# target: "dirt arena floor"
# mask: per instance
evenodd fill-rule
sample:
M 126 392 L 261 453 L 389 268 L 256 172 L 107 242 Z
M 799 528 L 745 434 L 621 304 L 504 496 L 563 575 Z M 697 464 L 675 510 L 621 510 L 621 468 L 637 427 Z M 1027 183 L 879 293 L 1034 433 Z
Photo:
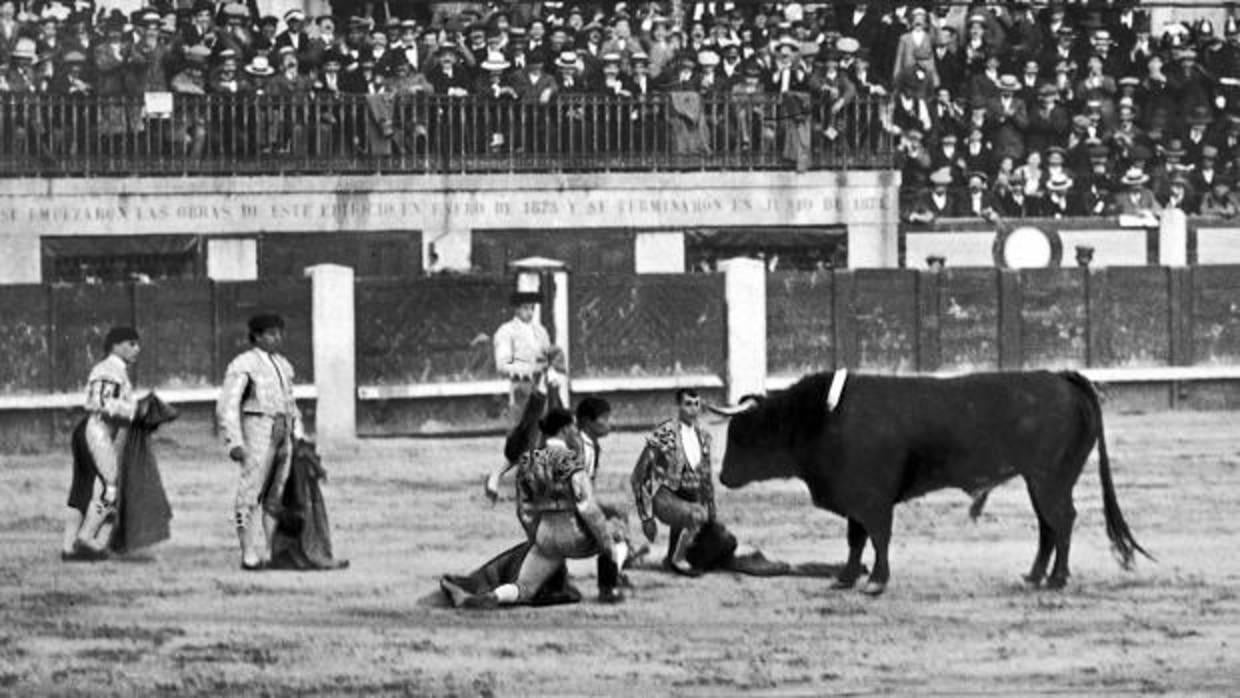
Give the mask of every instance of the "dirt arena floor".
M 173 428 L 156 444 L 175 513 L 173 537 L 144 555 L 92 565 L 65 565 L 57 558 L 68 456 L 0 456 L 0 695 L 177 695 L 648 696 L 937 694 L 952 695 L 1240 694 L 1240 431 L 1234 412 L 1107 416 L 1119 500 L 1137 539 L 1159 558 L 1124 573 L 1111 557 L 1105 537 L 1096 465 L 1092 461 L 1076 490 L 1077 521 L 1071 582 L 1064 592 L 1031 591 L 1018 582 L 1035 552 L 1036 524 L 1022 485 L 1014 481 L 995 491 L 981 520 L 971 522 L 963 492 L 940 492 L 897 509 L 892 584 L 880 599 L 829 589 L 829 580 L 814 577 L 754 578 L 722 574 L 689 580 L 643 566 L 629 573 L 636 588 L 623 606 L 596 603 L 592 564 L 571 567 L 587 601 L 574 606 L 467 613 L 442 607 L 436 580 L 441 573 L 467 571 L 518 539 L 510 496 L 493 509 L 482 496 L 481 478 L 499 451 L 499 438 L 365 441 L 352 452 L 330 455 L 327 495 L 338 552 L 353 562 L 348 570 L 328 573 L 240 572 L 229 513 L 235 471 L 214 441 Z M 792 563 L 839 562 L 845 557 L 844 521 L 812 508 L 800 483 L 778 481 L 720 493 L 720 516 L 746 543 Z M 606 442 L 601 480 L 604 498 L 627 500 L 627 477 L 642 435 L 622 432 Z

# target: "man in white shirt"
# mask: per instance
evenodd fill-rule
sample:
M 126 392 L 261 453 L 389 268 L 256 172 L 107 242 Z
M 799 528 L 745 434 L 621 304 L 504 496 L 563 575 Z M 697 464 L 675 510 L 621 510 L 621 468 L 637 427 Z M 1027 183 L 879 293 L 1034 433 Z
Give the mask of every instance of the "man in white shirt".
M 549 384 L 554 382 L 554 376 L 548 376 L 549 360 L 552 346 L 548 332 L 534 317 L 542 297 L 536 293 L 515 292 L 510 300 L 514 308 L 514 316 L 497 329 L 492 340 L 497 371 L 510 381 L 509 394 L 508 428 L 514 427 L 520 422 L 529 397 L 546 377 Z

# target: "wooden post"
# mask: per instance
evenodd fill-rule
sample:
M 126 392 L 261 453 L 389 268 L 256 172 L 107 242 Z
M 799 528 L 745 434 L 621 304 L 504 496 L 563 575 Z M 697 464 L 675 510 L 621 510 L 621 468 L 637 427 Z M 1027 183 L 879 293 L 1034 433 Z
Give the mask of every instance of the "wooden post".
M 855 272 L 851 270 L 836 270 L 833 274 L 833 319 L 834 343 L 836 348 L 834 368 L 857 368 L 859 363 L 855 300 L 856 288 Z
M 1021 308 L 1022 302 L 1020 271 L 1003 269 L 998 272 L 998 288 L 999 300 L 998 307 L 999 341 L 998 352 L 1000 369 L 1017 370 L 1023 367 L 1022 326 Z

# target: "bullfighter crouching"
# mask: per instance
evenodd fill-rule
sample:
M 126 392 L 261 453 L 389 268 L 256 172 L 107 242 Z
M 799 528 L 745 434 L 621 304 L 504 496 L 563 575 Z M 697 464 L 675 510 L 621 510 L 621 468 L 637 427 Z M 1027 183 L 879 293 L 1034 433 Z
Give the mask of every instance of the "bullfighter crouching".
M 503 583 L 490 591 L 470 596 L 460 605 L 467 608 L 491 608 L 496 606 L 530 602 L 549 578 L 558 571 L 567 559 L 580 559 L 602 554 L 619 563 L 627 557 L 627 548 L 621 531 L 607 520 L 595 497 L 589 471 L 579 455 L 567 445 L 566 438 L 573 427 L 573 416 L 565 409 L 552 409 L 541 421 L 539 426 L 546 438 L 545 446 L 525 453 L 517 463 L 516 485 L 518 516 L 532 544 L 521 565 L 515 582 Z

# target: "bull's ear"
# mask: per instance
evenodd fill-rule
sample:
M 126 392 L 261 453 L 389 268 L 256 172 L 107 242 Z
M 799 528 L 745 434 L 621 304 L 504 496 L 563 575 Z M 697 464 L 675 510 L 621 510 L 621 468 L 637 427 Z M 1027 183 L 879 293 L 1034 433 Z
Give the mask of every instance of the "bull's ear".
M 750 411 L 754 409 L 759 405 L 761 398 L 755 395 L 746 395 L 735 405 L 730 405 L 720 406 L 707 404 L 707 409 L 717 415 L 724 417 L 730 417 Z

